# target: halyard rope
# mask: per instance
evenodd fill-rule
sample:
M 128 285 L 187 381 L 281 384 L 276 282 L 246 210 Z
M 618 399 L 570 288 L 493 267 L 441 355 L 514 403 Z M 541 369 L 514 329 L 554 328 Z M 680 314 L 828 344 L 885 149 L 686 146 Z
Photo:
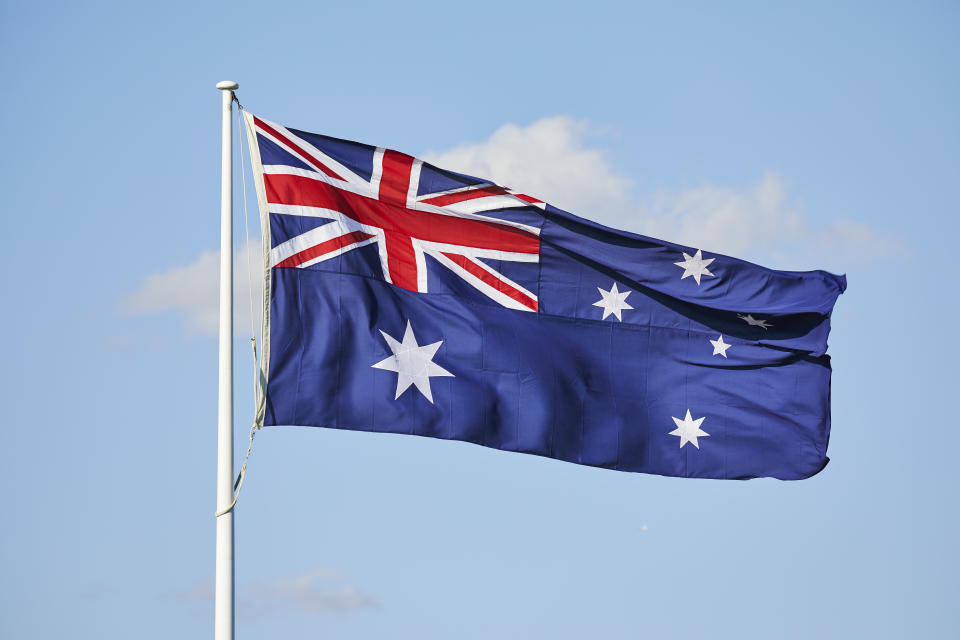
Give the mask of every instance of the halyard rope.
M 234 100 L 238 107 L 238 127 L 239 153 L 241 162 L 242 196 L 246 241 L 245 247 L 248 276 L 248 293 L 251 342 L 253 362 L 254 384 L 254 415 L 256 415 L 262 390 L 259 383 L 258 368 L 258 358 L 255 333 L 255 323 L 253 311 L 253 275 L 251 259 L 249 224 L 247 205 L 243 141 L 242 116 L 243 108 L 238 99 L 234 95 Z M 250 430 L 248 447 L 242 464 L 233 488 L 234 492 L 233 500 L 229 506 L 215 514 L 217 518 L 230 512 L 236 506 L 245 476 L 247 464 L 251 455 L 254 438 L 258 427 L 255 419 Z

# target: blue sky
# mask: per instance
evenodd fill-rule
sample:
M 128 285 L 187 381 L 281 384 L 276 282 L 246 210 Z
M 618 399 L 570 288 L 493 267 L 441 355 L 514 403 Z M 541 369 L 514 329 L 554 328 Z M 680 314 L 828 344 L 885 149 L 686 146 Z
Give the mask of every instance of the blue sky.
M 948 326 L 959 311 L 952 242 L 960 230 L 956 192 L 960 171 L 960 7 L 955 3 L 619 3 L 356 4 L 6 3 L 0 9 L 2 172 L 7 230 L 4 394 L 6 414 L 0 543 L 0 635 L 13 638 L 208 637 L 212 630 L 217 342 L 209 331 L 219 210 L 219 80 L 236 79 L 244 106 L 277 122 L 408 151 L 505 182 L 588 218 L 784 268 L 823 268 L 848 275 L 849 285 L 834 314 L 832 463 L 805 482 L 684 480 L 612 472 L 450 442 L 306 428 L 272 428 L 259 434 L 237 516 L 238 638 L 570 638 L 611 636 L 672 638 L 951 637 L 960 623 L 957 502 L 956 345 Z M 243 315 L 237 341 L 237 456 L 241 454 L 252 405 Z

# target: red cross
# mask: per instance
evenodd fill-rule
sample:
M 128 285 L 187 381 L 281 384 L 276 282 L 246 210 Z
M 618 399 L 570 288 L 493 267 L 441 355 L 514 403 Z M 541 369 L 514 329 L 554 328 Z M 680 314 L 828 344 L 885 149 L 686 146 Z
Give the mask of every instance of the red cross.
M 336 211 L 378 233 L 357 231 L 339 236 L 308 248 L 278 263 L 275 267 L 295 267 L 326 253 L 374 238 L 382 244 L 381 255 L 386 257 L 385 273 L 393 284 L 417 292 L 419 269 L 416 241 L 441 244 L 440 254 L 471 275 L 532 310 L 537 310 L 537 300 L 476 263 L 470 256 L 470 249 L 478 249 L 539 255 L 539 237 L 533 232 L 510 224 L 412 208 L 409 195 L 414 158 L 399 152 L 385 149 L 382 156 L 382 169 L 377 198 L 361 195 L 315 178 L 288 174 L 264 174 L 267 201 L 276 204 L 315 207 Z M 422 203 L 437 206 L 507 192 L 496 185 L 485 185 L 476 189 L 424 199 Z M 257 125 L 280 139 L 326 175 L 342 181 L 338 174 L 260 120 Z

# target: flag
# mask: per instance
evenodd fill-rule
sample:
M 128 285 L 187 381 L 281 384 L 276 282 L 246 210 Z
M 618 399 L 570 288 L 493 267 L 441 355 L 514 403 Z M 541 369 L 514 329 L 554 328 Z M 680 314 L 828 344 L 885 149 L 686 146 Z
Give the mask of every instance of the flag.
M 826 353 L 831 311 L 847 281 L 829 273 L 776 271 L 716 253 L 610 229 L 493 182 L 445 170 L 400 152 L 293 129 L 245 113 L 262 221 L 267 278 L 262 373 L 266 389 L 257 419 L 265 425 L 297 425 L 430 436 L 612 469 L 683 477 L 802 479 L 825 467 L 830 426 L 830 360 Z

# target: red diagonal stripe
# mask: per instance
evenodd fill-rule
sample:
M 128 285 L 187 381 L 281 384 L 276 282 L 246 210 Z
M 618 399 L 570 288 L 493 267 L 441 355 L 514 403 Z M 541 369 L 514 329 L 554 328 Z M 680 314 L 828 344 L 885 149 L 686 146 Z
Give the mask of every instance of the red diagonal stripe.
M 525 194 L 513 193 L 514 196 L 529 203 L 534 204 L 543 204 L 543 201 L 537 199 Z
M 472 261 L 464 256 L 456 254 L 443 252 L 443 255 L 468 272 L 493 288 L 503 293 L 512 299 L 529 308 L 534 311 L 538 311 L 538 301 L 498 278 L 486 270 L 478 266 Z
M 422 202 L 438 206 L 443 206 L 451 204 L 490 196 L 507 194 L 508 192 L 504 189 L 495 185 L 488 185 L 472 190 L 446 194 L 423 200 Z
M 318 207 L 337 211 L 360 223 L 423 240 L 475 248 L 532 254 L 539 254 L 539 238 L 536 234 L 505 224 L 422 211 L 416 211 L 339 189 L 321 181 L 301 176 L 267 173 L 264 177 L 268 203 Z
M 269 133 L 292 149 L 299 153 L 304 160 L 327 175 L 339 180 L 344 180 L 338 174 L 321 163 L 309 153 L 300 147 L 292 141 L 258 118 L 254 116 L 254 120 L 257 127 Z
M 274 266 L 278 268 L 283 267 L 296 267 L 308 261 L 347 246 L 374 237 L 370 234 L 358 231 L 339 236 L 310 247 L 287 258 Z

